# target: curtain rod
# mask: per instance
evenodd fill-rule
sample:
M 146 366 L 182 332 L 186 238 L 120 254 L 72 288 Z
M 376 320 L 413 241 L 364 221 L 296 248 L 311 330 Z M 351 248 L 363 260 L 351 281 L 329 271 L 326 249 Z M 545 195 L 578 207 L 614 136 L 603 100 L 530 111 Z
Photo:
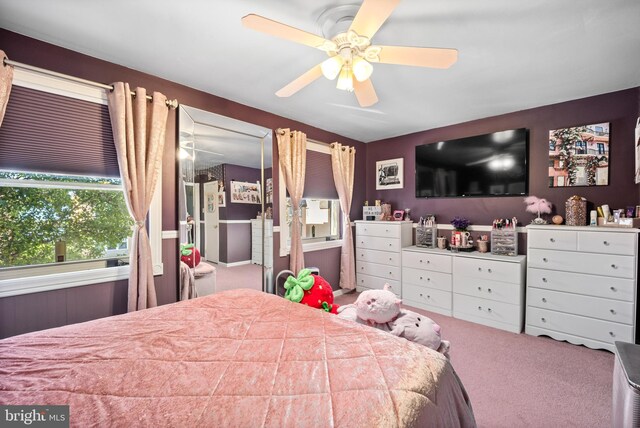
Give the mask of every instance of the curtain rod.
M 331 145 L 336 143 L 328 143 L 317 140 L 311 138 L 307 138 L 307 141 L 310 142 L 318 144 L 330 146 Z M 275 131 L 277 135 L 285 135 L 285 130 L 282 128 L 277 128 Z
M 3 60 L 3 64 L 12 66 L 36 72 L 43 74 L 61 78 L 72 81 L 98 87 L 106 90 L 113 91 L 114 87 L 113 86 L 76 77 L 41 68 L 7 59 L 6 56 Z M 174 109 L 178 108 L 178 103 L 177 99 L 171 100 L 166 99 L 165 103 L 167 107 Z M 151 96 L 147 95 L 146 97 L 148 100 L 152 100 Z M 130 92 L 130 95 L 136 96 L 135 92 Z

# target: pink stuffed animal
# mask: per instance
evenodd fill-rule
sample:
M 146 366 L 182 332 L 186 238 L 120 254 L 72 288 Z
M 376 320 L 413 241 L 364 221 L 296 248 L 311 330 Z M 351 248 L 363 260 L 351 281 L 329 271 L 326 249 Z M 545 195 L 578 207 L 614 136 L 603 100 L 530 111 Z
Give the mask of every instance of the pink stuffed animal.
M 448 358 L 449 356 L 450 342 L 441 339 L 441 327 L 431 319 L 418 313 L 400 308 L 401 300 L 390 290 L 390 286 L 386 284 L 383 290 L 367 290 L 362 292 L 354 304 L 341 306 L 338 310 L 339 317 L 375 327 L 411 341 L 424 345 L 441 353 Z

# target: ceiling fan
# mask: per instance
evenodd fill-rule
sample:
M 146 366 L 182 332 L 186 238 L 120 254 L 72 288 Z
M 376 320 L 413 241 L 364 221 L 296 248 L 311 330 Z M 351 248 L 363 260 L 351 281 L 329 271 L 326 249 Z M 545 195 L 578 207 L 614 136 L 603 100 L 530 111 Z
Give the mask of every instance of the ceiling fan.
M 352 21 L 347 31 L 343 31 L 329 39 L 253 14 L 245 15 L 241 20 L 245 27 L 316 48 L 329 54 L 330 58 L 315 66 L 275 93 L 280 97 L 289 97 L 322 76 L 332 80 L 337 79 L 337 89 L 354 91 L 360 106 L 367 107 L 376 103 L 378 99 L 370 77 L 373 71 L 372 62 L 438 68 L 448 68 L 457 61 L 457 49 L 372 45 L 371 39 L 396 7 L 400 0 L 364 0 Z

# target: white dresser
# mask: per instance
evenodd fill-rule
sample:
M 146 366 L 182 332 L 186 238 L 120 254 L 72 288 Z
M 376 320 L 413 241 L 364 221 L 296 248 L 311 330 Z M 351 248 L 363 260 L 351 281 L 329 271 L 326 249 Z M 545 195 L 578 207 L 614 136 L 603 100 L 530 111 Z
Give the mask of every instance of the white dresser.
M 547 226 L 528 226 L 528 252 L 526 333 L 533 335 L 546 335 L 558 340 L 566 340 L 572 343 L 614 351 L 614 341 L 635 342 L 636 297 L 638 238 L 639 229 L 597 227 Z
M 524 285 L 526 256 L 499 256 L 488 253 L 470 252 L 452 253 L 446 250 L 421 248 L 413 246 L 403 249 L 403 258 L 402 279 L 403 302 L 408 305 L 470 321 L 517 333 L 522 331 L 524 315 Z
M 251 260 L 252 264 L 262 265 L 262 254 L 263 250 L 262 243 L 262 219 L 251 219 L 252 243 L 252 258 Z M 265 267 L 270 268 L 273 266 L 273 219 L 265 219 L 265 232 L 264 253 L 264 263 Z
M 402 297 L 401 278 L 401 249 L 412 244 L 413 223 L 406 221 L 355 221 L 356 227 L 355 243 L 356 273 L 356 287 L 359 292 L 365 289 L 381 289 L 385 283 L 389 283 L 396 294 Z

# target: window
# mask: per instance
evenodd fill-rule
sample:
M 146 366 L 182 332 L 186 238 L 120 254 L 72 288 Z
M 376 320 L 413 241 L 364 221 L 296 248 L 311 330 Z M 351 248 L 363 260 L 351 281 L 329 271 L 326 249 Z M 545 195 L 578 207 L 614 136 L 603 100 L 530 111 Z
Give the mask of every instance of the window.
M 129 278 L 128 240 L 132 233 L 132 222 L 124 200 L 104 89 L 17 68 L 14 73 L 13 85 L 0 135 L 0 297 L 85 285 Z M 158 185 L 152 203 L 147 224 L 151 243 L 154 274 L 162 274 L 161 190 Z
M 120 179 L 100 178 L 9 172 L 0 171 L 0 252 L 3 256 L 0 260 L 0 269 L 5 268 L 64 263 L 64 271 L 86 270 L 88 266 L 99 267 L 128 265 L 128 239 L 132 233 L 133 222 L 126 207 Z M 34 269 L 14 269 L 0 273 L 0 277 L 20 277 L 37 275 L 41 271 Z
M 605 154 L 605 147 L 604 143 L 597 143 L 597 152 L 600 156 L 601 155 Z
M 339 201 L 332 174 L 331 157 L 328 145 L 314 142 L 307 140 L 307 159 L 306 163 L 304 196 L 301 202 L 301 216 L 302 226 L 301 233 L 304 252 L 342 246 L 342 236 L 343 220 Z M 279 197 L 280 209 L 280 256 L 288 256 L 290 249 L 290 232 L 292 213 L 290 199 L 287 195 L 281 170 L 279 167 L 280 175 Z
M 555 151 L 556 149 L 556 141 L 554 140 L 549 140 L 549 151 Z
M 587 152 L 587 143 L 584 141 L 577 141 L 575 146 L 575 150 L 576 154 L 586 154 Z

